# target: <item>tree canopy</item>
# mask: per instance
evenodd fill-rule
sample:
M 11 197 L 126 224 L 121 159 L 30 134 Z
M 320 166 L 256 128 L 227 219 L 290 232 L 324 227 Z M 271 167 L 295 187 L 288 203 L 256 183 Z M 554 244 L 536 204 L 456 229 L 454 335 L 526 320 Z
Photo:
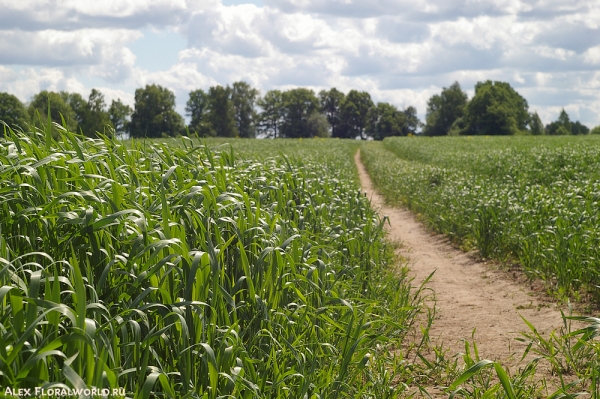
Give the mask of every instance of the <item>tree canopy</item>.
M 415 106 L 408 106 L 403 109 L 386 102 L 374 103 L 369 92 L 351 89 L 347 94 L 335 88 L 321 90 L 316 96 L 314 90 L 299 87 L 286 90 L 269 90 L 263 96 L 247 82 L 239 81 L 227 86 L 216 85 L 206 89 L 191 90 L 184 110 L 190 122 L 186 129 L 183 118 L 175 111 L 175 95 L 169 89 L 153 84 L 135 90 L 135 105 L 133 109 L 118 99 L 107 106 L 104 94 L 93 88 L 87 98 L 78 93 L 41 91 L 26 106 L 9 93 L 0 93 L 0 118 L 10 124 L 23 125 L 30 121 L 46 124 L 49 103 L 51 120 L 62 125 L 64 120 L 68 129 L 93 137 L 98 132 L 107 133 L 106 127 L 111 125 L 118 136 L 147 137 L 170 137 L 189 132 L 198 136 L 287 138 L 316 137 L 356 138 L 381 140 L 386 137 L 421 134 L 432 136 L 451 135 L 503 135 L 530 134 L 535 135 L 590 134 L 589 128 L 578 121 L 572 121 L 564 108 L 556 121 L 544 126 L 537 112 L 529 113 L 527 101 L 506 82 L 487 81 L 476 83 L 474 97 L 470 100 L 457 81 L 428 99 L 425 124 L 420 123 Z
M 210 134 L 222 137 L 238 137 L 233 104 L 231 100 L 232 89 L 228 86 L 214 86 L 209 89 L 208 96 L 208 106 L 207 119 L 213 132 Z
M 426 122 L 422 133 L 428 136 L 437 136 L 448 135 L 451 128 L 457 119 L 464 117 L 468 98 L 466 93 L 462 90 L 458 82 L 454 82 L 449 88 L 443 88 L 442 92 L 433 96 L 428 100 L 426 114 Z
M 254 138 L 256 135 L 256 126 L 257 114 L 255 110 L 256 101 L 260 93 L 257 89 L 253 88 L 246 82 L 241 81 L 233 83 L 231 91 L 231 99 L 233 107 L 233 114 L 236 127 L 239 137 L 246 138 Z
M 186 104 L 185 110 L 188 117 L 190 117 L 189 131 L 201 137 L 206 137 L 214 135 L 215 133 L 214 129 L 212 129 L 208 120 L 209 102 L 209 95 L 200 88 L 189 93 L 189 98 Z
M 108 127 L 113 127 L 105 100 L 104 94 L 96 89 L 92 89 L 88 98 L 86 106 L 87 118 L 80 125 L 84 133 L 89 136 L 94 136 L 96 131 L 98 131 L 104 134 L 107 134 L 111 131 L 106 129 Z
M 537 112 L 535 112 L 530 115 L 529 125 L 530 131 L 532 135 L 542 135 L 546 133 L 544 126 Z
M 557 120 L 550 123 L 546 126 L 545 130 L 548 135 L 585 135 L 590 133 L 590 129 L 586 126 L 582 124 L 578 121 L 572 122 L 567 112 L 563 108 L 559 115 Z
M 155 137 L 175 136 L 179 134 L 183 134 L 185 131 L 183 118 L 175 111 L 175 95 L 169 90 L 158 85 L 146 85 L 145 88 L 140 88 L 135 91 L 135 105 L 130 124 L 130 133 L 132 137 L 146 137 L 150 138 Z
M 2 121 L 12 128 L 18 127 L 25 128 L 26 124 L 29 123 L 30 119 L 27 109 L 21 101 L 14 95 L 7 93 L 0 93 L 0 121 Z M 3 136 L 4 132 L 4 128 L 0 125 L 0 136 Z
M 280 137 L 280 131 L 284 116 L 283 113 L 283 92 L 279 90 L 270 90 L 263 97 L 258 99 L 257 104 L 262 110 L 258 117 L 258 129 L 263 136 L 273 138 Z
M 572 124 L 572 131 L 571 131 L 573 135 L 586 135 L 590 133 L 590 129 L 589 128 L 578 121 L 577 121 Z
M 410 106 L 403 110 L 399 110 L 391 104 L 385 103 L 375 106 L 368 91 L 351 90 L 347 95 L 335 88 L 320 91 L 318 97 L 313 90 L 299 87 L 286 90 L 269 90 L 261 97 L 259 90 L 240 80 L 231 86 L 213 86 L 207 89 L 191 90 L 184 110 L 190 122 L 186 129 L 183 118 L 175 111 L 175 96 L 173 92 L 159 85 L 153 84 L 135 90 L 135 103 L 133 109 L 119 99 L 113 100 L 108 107 L 104 94 L 93 88 L 87 98 L 78 93 L 43 91 L 34 96 L 27 107 L 21 105 L 26 114 L 39 115 L 36 122 L 45 124 L 49 103 L 52 121 L 62 125 L 64 120 L 68 129 L 93 137 L 99 132 L 105 134 L 113 132 L 120 137 L 146 137 L 150 138 L 171 137 L 188 132 L 198 136 L 294 138 L 309 137 L 369 138 L 382 139 L 386 136 L 416 134 L 420 124 L 415 107 Z M 11 99 L 17 108 L 19 101 L 15 97 Z
M 312 116 L 314 118 L 313 114 L 319 112 L 319 101 L 313 90 L 302 88 L 288 90 L 282 94 L 282 108 L 283 122 L 281 126 L 281 136 L 289 138 L 314 137 L 316 131 L 309 129 L 309 120 Z
M 78 127 L 77 116 L 69 103 L 65 99 L 65 92 L 61 95 L 60 93 L 44 90 L 34 96 L 31 102 L 30 102 L 28 110 L 35 123 L 45 126 L 49 108 L 50 106 L 50 117 L 52 121 L 62 126 L 63 124 L 63 117 L 67 128 L 72 131 L 77 131 Z
M 509 83 L 503 82 L 493 82 L 489 80 L 485 82 L 478 82 L 475 87 L 475 95 L 468 104 L 466 108 L 466 128 L 463 134 L 478 135 L 511 135 L 520 134 L 525 132 L 529 120 L 528 105 L 527 101 L 512 88 Z
M 125 104 L 119 99 L 112 101 L 108 111 L 109 117 L 116 134 L 119 136 L 123 136 L 129 132 L 130 118 L 133 111 L 131 107 Z
M 345 99 L 345 94 L 334 88 L 329 89 L 331 90 L 323 90 L 319 92 L 319 99 L 321 112 L 325 115 L 330 126 L 331 134 L 332 137 L 340 137 L 341 113 L 341 106 Z
M 354 138 L 359 137 L 362 139 L 367 139 L 367 134 L 366 130 L 368 122 L 368 113 L 374 104 L 369 93 L 364 91 L 360 92 L 356 90 L 350 90 L 350 91 L 341 104 L 341 109 L 340 113 L 341 117 L 340 129 L 338 137 L 345 138 Z
M 98 89 L 92 89 L 87 101 L 78 93 L 74 93 L 60 92 L 61 96 L 71 107 L 75 114 L 78 126 L 85 136 L 95 137 L 97 132 L 104 134 L 108 134 L 112 131 L 105 128 L 113 126 L 105 101 L 104 95 Z
M 369 136 L 376 140 L 382 140 L 387 137 L 398 136 L 406 136 L 410 134 L 415 134 L 420 122 L 416 115 L 416 108 L 409 106 L 406 110 L 402 111 L 392 104 L 379 102 L 377 105 L 371 108 L 367 116 L 368 121 L 366 131 Z

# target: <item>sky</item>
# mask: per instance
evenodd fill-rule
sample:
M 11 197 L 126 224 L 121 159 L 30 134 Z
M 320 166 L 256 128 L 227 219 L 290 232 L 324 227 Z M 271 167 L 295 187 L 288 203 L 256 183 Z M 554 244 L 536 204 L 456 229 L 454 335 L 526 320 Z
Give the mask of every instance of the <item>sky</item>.
M 133 107 L 135 90 L 149 84 L 158 84 L 175 92 L 178 110 L 183 116 L 190 91 L 245 81 L 265 93 L 269 90 L 305 87 L 318 91 L 334 87 L 347 93 L 351 89 L 369 92 L 375 102 L 389 102 L 402 109 L 413 105 L 424 120 L 428 98 L 457 81 L 472 98 L 476 82 L 488 80 L 507 82 L 527 100 L 531 111 L 537 111 L 545 125 L 556 120 L 563 107 L 573 120 L 579 120 L 590 128 L 600 124 L 600 0 L 184 0 L 0 0 L 0 92 L 8 92 L 27 102 L 41 90 L 78 92 L 87 98 L 92 87 L 102 91 L 108 102 L 118 98 Z

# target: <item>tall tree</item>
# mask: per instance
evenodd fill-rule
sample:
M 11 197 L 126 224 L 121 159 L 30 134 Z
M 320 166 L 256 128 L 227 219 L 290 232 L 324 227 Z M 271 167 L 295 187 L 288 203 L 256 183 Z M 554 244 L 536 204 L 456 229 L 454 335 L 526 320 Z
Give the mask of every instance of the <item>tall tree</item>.
M 413 106 L 409 106 L 403 111 L 402 111 L 405 117 L 406 122 L 405 126 L 403 130 L 403 135 L 410 135 L 408 134 L 416 135 L 418 128 L 422 126 L 422 122 L 419 119 L 417 115 L 417 109 Z
M 239 137 L 246 138 L 252 138 L 256 136 L 256 129 L 255 129 L 257 117 L 255 106 L 256 101 L 260 93 L 257 89 L 253 88 L 246 82 L 240 81 L 233 84 L 231 92 L 231 99 L 234 111 L 234 118 Z
M 344 93 L 339 91 L 335 88 L 331 88 L 330 90 L 322 90 L 319 94 L 320 107 L 321 111 L 326 117 L 331 127 L 331 137 L 340 137 L 341 107 L 345 97 Z
M 87 103 L 80 93 L 72 93 L 65 91 L 61 91 L 59 94 L 64 102 L 69 105 L 75 114 L 75 118 L 77 122 L 78 129 L 80 129 L 82 125 L 85 121 L 87 117 Z
M 112 127 L 108 111 L 106 107 L 105 98 L 103 94 L 96 89 L 92 89 L 87 101 L 78 93 L 60 92 L 61 96 L 71 107 L 75 113 L 79 128 L 87 137 L 95 137 L 97 132 L 108 133 L 105 127 Z
M 565 127 L 565 129 L 571 132 L 571 121 L 569 116 L 567 112 L 563 108 L 560 113 L 557 122 L 561 125 Z
M 405 114 L 394 106 L 388 103 L 379 102 L 378 104 L 370 109 L 368 113 L 368 123 L 366 129 L 366 133 L 374 139 L 377 140 L 382 140 L 386 137 L 399 136 L 404 136 L 407 125 L 407 119 Z
M 571 131 L 573 135 L 586 135 L 590 133 L 590 129 L 586 126 L 580 123 L 582 122 L 579 121 L 575 121 L 577 122 L 572 123 L 572 129 Z
M 462 90 L 458 82 L 454 82 L 449 88 L 443 88 L 442 92 L 431 97 L 427 102 L 426 121 L 423 131 L 426 136 L 440 136 L 448 134 L 451 127 L 457 119 L 464 116 L 468 98 L 466 93 Z
M 367 139 L 366 129 L 368 120 L 367 119 L 368 112 L 374 105 L 370 95 L 368 92 L 360 92 L 356 90 L 351 90 L 342 102 L 340 115 L 341 115 L 340 137 L 345 138 L 354 138 L 358 136 L 363 140 Z
M 12 128 L 16 128 L 25 129 L 27 124 L 29 123 L 29 115 L 25 106 L 16 96 L 8 93 L 0 93 L 0 121 L 2 121 Z M 0 136 L 4 135 L 4 129 L 2 125 L 0 125 Z
M 210 88 L 208 93 L 209 101 L 207 119 L 216 136 L 223 137 L 237 137 L 238 133 L 235 122 L 233 104 L 231 100 L 231 89 L 229 86 L 225 87 L 221 86 L 215 86 Z
M 59 93 L 44 90 L 34 96 L 29 105 L 28 111 L 35 123 L 41 124 L 42 126 L 46 124 L 48 109 L 50 105 L 50 116 L 52 121 L 62 126 L 63 124 L 62 120 L 64 119 L 68 129 L 71 131 L 76 132 L 78 127 L 77 116 L 71 107 Z
M 307 125 L 308 137 L 318 137 L 325 138 L 330 137 L 330 131 L 331 127 L 325 115 L 319 112 L 315 111 L 308 116 Z
M 129 131 L 130 117 L 133 111 L 131 107 L 125 104 L 119 99 L 115 100 L 112 100 L 108 112 L 111 123 L 114 129 L 117 136 L 123 136 L 130 132 Z
M 261 98 L 257 99 L 257 104 L 262 110 L 258 117 L 259 122 L 258 127 L 259 132 L 266 137 L 277 138 L 280 133 L 280 129 L 283 122 L 283 93 L 278 90 L 270 90 Z
M 88 113 L 88 117 L 85 123 L 82 127 L 84 134 L 94 137 L 96 132 L 100 132 L 104 134 L 109 134 L 110 130 L 105 129 L 108 127 L 112 128 L 113 127 L 107 107 L 104 94 L 98 90 L 93 88 L 90 93 L 87 103 Z
M 304 88 L 297 88 L 286 91 L 282 95 L 282 107 L 284 118 L 281 128 L 281 136 L 289 138 L 314 137 L 314 132 L 309 127 L 309 118 L 315 113 L 319 111 L 319 101 L 312 90 Z
M 563 109 L 562 109 L 557 120 L 551 123 L 546 126 L 546 130 L 549 135 L 584 135 L 589 134 L 590 131 L 588 127 L 582 124 L 578 121 L 572 122 L 567 112 Z
M 395 106 L 388 103 L 380 102 L 369 110 L 367 118 L 368 121 L 366 129 L 366 133 L 375 140 L 382 140 L 386 137 L 397 136 L 406 136 L 410 134 L 414 135 L 421 124 L 416 114 L 416 108 L 411 106 L 404 110 L 400 110 Z
M 548 135 L 570 135 L 571 131 L 567 129 L 564 125 L 557 121 L 554 121 L 545 126 L 545 131 L 546 131 Z
M 185 133 L 183 119 L 175 110 L 175 94 L 169 90 L 158 85 L 153 84 L 147 85 L 143 88 L 136 89 L 135 94 L 135 107 L 131 118 L 130 129 L 130 133 L 132 137 L 159 137 L 174 136 Z
M 493 82 L 489 80 L 485 82 L 478 82 L 475 87 L 475 95 L 467 105 L 466 114 L 467 129 L 464 133 L 472 135 L 514 135 L 525 131 L 529 119 L 528 106 L 527 101 L 521 96 L 506 82 Z
M 536 112 L 530 114 L 529 124 L 529 128 L 532 135 L 541 135 L 545 134 L 545 131 L 544 126 L 541 120 L 536 110 Z
M 550 123 L 545 128 L 548 135 L 571 135 L 571 123 L 570 119 L 568 115 L 564 109 L 562 109 L 557 120 Z
M 210 99 L 208 94 L 201 89 L 190 92 L 189 99 L 186 104 L 186 113 L 190 118 L 189 130 L 195 133 L 201 137 L 205 137 L 214 136 L 216 133 L 212 127 L 208 119 L 210 104 Z

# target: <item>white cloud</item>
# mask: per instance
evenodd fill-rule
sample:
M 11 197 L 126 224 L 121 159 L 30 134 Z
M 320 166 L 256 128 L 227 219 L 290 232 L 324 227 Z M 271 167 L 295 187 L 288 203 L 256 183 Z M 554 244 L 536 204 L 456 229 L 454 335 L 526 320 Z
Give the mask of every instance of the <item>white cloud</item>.
M 264 42 L 257 31 L 260 27 L 261 10 L 253 5 L 233 7 L 219 7 L 212 10 L 202 10 L 194 13 L 188 26 L 181 29 L 187 34 L 189 42 L 198 47 L 205 46 L 218 49 L 226 53 L 243 55 L 249 57 L 254 57 L 267 53 L 270 43 Z
M 455 21 L 446 21 L 435 24 L 431 29 L 434 40 L 449 45 L 453 45 L 461 43 L 467 44 L 478 50 L 486 50 L 497 47 L 510 47 L 516 44 L 525 44 L 532 38 L 532 26 L 517 23 L 516 18 L 512 16 L 494 17 L 482 16 L 471 19 L 461 18 Z
M 554 48 L 546 46 L 540 46 L 532 48 L 533 52 L 542 57 L 556 60 L 565 61 L 570 58 L 574 57 L 577 54 L 573 51 L 571 51 L 561 48 Z
M 519 73 L 514 73 L 512 79 L 513 80 L 518 83 L 522 84 L 526 83 L 526 81 L 524 77 Z
M 0 0 L 0 25 L 5 29 L 37 30 L 42 29 L 81 29 L 93 27 L 108 28 L 125 28 L 142 27 L 149 24 L 159 27 L 174 26 L 184 21 L 189 10 L 188 3 L 190 7 L 197 3 L 215 4 L 214 0 L 197 0 L 193 1 L 177 0 L 130 0 L 126 1 L 116 0 L 91 1 L 71 0 Z
M 94 76 L 100 77 L 109 82 L 121 82 L 130 76 L 133 71 L 135 63 L 135 55 L 127 48 L 115 48 L 109 47 L 104 50 L 101 64 L 90 67 L 90 73 Z
M 183 62 L 171 67 L 168 71 L 152 72 L 145 72 L 141 70 L 136 71 L 137 78 L 134 79 L 136 87 L 140 87 L 154 83 L 162 85 L 174 91 L 186 90 L 191 91 L 200 88 L 205 88 L 219 84 L 219 82 L 199 72 L 196 64 L 192 63 Z
M 171 13 L 181 11 L 185 11 L 187 7 L 185 0 L 130 0 L 126 1 L 118 0 L 88 1 L 74 0 L 58 0 L 56 7 L 59 9 L 68 9 L 84 15 L 95 16 L 107 16 L 120 18 L 127 17 L 142 13 L 155 12 Z
M 51 66 L 62 65 L 67 66 L 100 64 L 105 56 L 126 43 L 134 40 L 140 36 L 139 32 L 126 30 L 113 30 L 87 29 L 74 31 L 44 30 L 32 32 L 24 31 L 0 31 L 0 63 L 5 64 L 40 65 Z
M 540 86 L 544 86 L 548 84 L 551 80 L 552 78 L 552 74 L 548 73 L 538 72 L 536 73 L 535 74 L 535 79 L 536 83 Z
M 89 91 L 82 82 L 72 76 L 68 76 L 60 70 L 56 68 L 27 68 L 20 71 L 15 71 L 8 68 L 0 69 L 0 74 L 5 74 L 12 78 L 5 81 L 4 79 L 0 80 L 0 91 L 8 92 L 15 95 L 23 102 L 27 102 L 37 93 L 43 90 L 56 91 L 65 91 L 83 93 Z
M 262 90 L 303 86 L 317 90 L 333 86 L 345 91 L 355 88 L 371 93 L 375 101 L 389 101 L 400 107 L 414 105 L 423 117 L 428 98 L 458 80 L 471 95 L 476 82 L 490 79 L 508 82 L 527 98 L 532 108 L 549 118 L 557 107 L 565 107 L 593 124 L 600 124 L 600 100 L 597 67 L 600 63 L 600 2 L 580 0 L 447 0 L 263 0 L 264 8 L 251 4 L 224 6 L 220 0 L 134 0 L 130 1 L 32 0 L 0 0 L 0 88 L 27 98 L 44 87 L 89 93 L 91 83 L 121 97 L 130 92 L 128 101 L 132 101 L 134 89 L 154 82 L 175 90 L 180 110 L 191 90 L 243 80 Z M 183 35 L 188 48 L 171 52 L 163 70 L 143 64 L 161 56 L 159 51 L 137 60 L 129 47 L 141 35 L 140 29 L 153 29 Z
M 110 87 L 106 87 L 100 86 L 95 88 L 104 94 L 106 106 L 109 107 L 112 101 L 121 100 L 124 104 L 128 105 L 133 108 L 134 106 L 134 93 L 129 91 L 125 91 L 120 89 L 115 89 Z M 85 91 L 87 92 L 81 94 L 86 98 L 89 96 L 89 91 Z
M 17 73 L 13 70 L 10 68 L 0 65 L 0 82 L 4 82 L 6 85 L 6 82 L 12 82 L 16 80 L 17 78 Z
M 596 46 L 591 48 L 590 48 L 583 54 L 583 58 L 586 63 L 594 65 L 599 65 L 600 63 L 600 46 Z

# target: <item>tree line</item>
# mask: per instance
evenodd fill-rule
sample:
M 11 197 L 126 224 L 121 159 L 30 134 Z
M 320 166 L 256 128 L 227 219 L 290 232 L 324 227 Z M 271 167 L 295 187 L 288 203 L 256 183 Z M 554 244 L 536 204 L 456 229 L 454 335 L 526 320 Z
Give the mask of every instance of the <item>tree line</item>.
M 431 97 L 427 103 L 426 120 L 423 129 L 423 134 L 430 136 L 457 135 L 520 135 L 524 134 L 539 135 L 563 135 L 600 134 L 600 125 L 592 130 L 578 121 L 572 122 L 564 108 L 560 113 L 558 119 L 544 126 L 537 112 L 529 112 L 528 102 L 506 82 L 488 81 L 476 83 L 474 97 L 470 100 L 457 81 L 448 88 L 443 88 L 442 92 Z
M 590 129 L 578 121 L 572 122 L 563 108 L 557 120 L 544 126 L 537 112 L 530 113 L 527 101 L 507 83 L 487 81 L 476 83 L 474 96 L 470 100 L 457 82 L 428 99 L 425 124 L 419 120 L 414 105 L 401 109 L 387 102 L 374 103 L 368 92 L 355 90 L 344 93 L 334 88 L 318 92 L 305 88 L 267 91 L 264 95 L 243 80 L 226 86 L 215 85 L 207 90 L 198 89 L 191 91 L 184 110 L 190 122 L 187 126 L 183 117 L 175 111 L 175 94 L 160 85 L 152 84 L 136 90 L 134 107 L 127 106 L 119 99 L 107 104 L 104 96 L 98 89 L 92 89 L 87 99 L 77 93 L 42 91 L 34 96 L 28 104 L 24 104 L 16 97 L 8 93 L 0 93 L 0 119 L 9 125 L 23 127 L 31 122 L 45 124 L 49 110 L 52 121 L 92 137 L 98 134 L 153 138 L 192 135 L 201 137 L 286 138 L 332 137 L 382 140 L 386 137 L 422 134 L 429 136 L 456 135 L 506 135 L 529 134 L 537 135 L 588 134 Z M 600 133 L 600 127 L 595 127 L 590 133 Z
M 122 133 L 127 131 L 130 123 L 130 116 L 133 112 L 131 108 L 120 100 L 113 100 L 109 106 L 106 103 L 104 94 L 93 88 L 86 100 L 78 93 L 43 91 L 33 96 L 32 100 L 25 106 L 16 96 L 8 93 L 0 93 L 0 120 L 12 127 L 24 128 L 29 124 L 46 124 L 49 111 L 51 120 L 73 131 L 83 131 L 89 136 L 95 136 L 97 132 L 110 135 L 114 131 Z M 4 130 L 0 128 L 0 136 Z
M 287 138 L 334 137 L 341 138 L 382 139 L 388 136 L 415 134 L 420 126 L 416 108 L 411 106 L 402 110 L 389 103 L 381 102 L 375 104 L 368 92 L 351 90 L 346 94 L 334 88 L 316 93 L 308 88 L 296 88 L 285 91 L 271 90 L 260 96 L 259 90 L 242 81 L 225 86 L 213 86 L 206 91 L 199 89 L 190 92 L 185 110 L 190 122 L 186 127 L 183 117 L 175 111 L 175 94 L 166 88 L 153 84 L 135 90 L 135 104 L 132 109 L 120 100 L 113 100 L 109 106 L 100 90 L 93 89 L 87 99 L 76 93 L 43 91 L 35 95 L 27 106 L 16 97 L 7 93 L 0 93 L 0 118 L 10 126 L 24 126 L 28 123 L 46 123 L 48 107 L 52 121 L 89 136 L 114 132 L 119 135 L 128 135 L 132 137 L 171 137 L 179 135 L 196 135 L 202 137 Z

